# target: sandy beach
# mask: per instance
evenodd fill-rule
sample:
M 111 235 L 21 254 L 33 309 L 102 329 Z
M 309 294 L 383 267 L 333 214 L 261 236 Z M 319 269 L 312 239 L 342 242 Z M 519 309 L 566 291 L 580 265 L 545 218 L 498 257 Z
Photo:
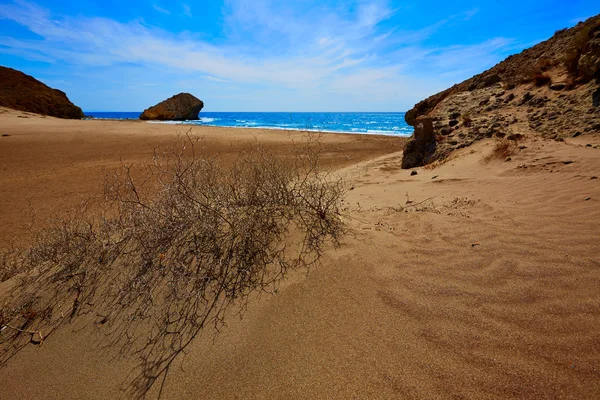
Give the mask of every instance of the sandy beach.
M 253 297 L 242 319 L 232 314 L 218 337 L 208 331 L 197 340 L 167 379 L 162 398 L 246 399 L 379 398 L 386 399 L 477 398 L 600 398 L 600 259 L 598 255 L 600 236 L 600 137 L 590 135 L 559 142 L 533 137 L 523 139 L 521 149 L 507 162 L 502 159 L 485 160 L 495 142 L 488 138 L 457 152 L 450 161 L 436 168 L 416 168 L 417 176 L 400 168 L 404 138 L 327 134 L 323 136 L 324 160 L 339 171 L 351 188 L 345 201 L 346 221 L 352 232 L 343 239 L 341 248 L 328 250 L 320 267 L 292 274 L 275 294 Z M 80 197 L 98 195 L 103 174 L 125 162 L 147 162 L 154 146 L 169 144 L 183 126 L 112 121 L 67 121 L 6 110 L 0 116 L 0 149 L 0 240 L 26 236 L 29 202 L 42 218 L 77 202 Z M 64 325 L 40 346 L 28 346 L 0 369 L 0 398 L 96 399 L 117 398 L 132 364 L 101 347 L 101 334 L 94 326 Z M 233 157 L 245 141 L 255 139 L 281 152 L 301 133 L 204 127 L 194 129 L 214 151 Z
M 161 124 L 138 121 L 78 120 L 64 120 L 16 111 L 0 107 L 1 128 L 0 135 L 0 186 L 2 193 L 0 200 L 0 224 L 3 228 L 0 237 L 2 241 L 26 234 L 31 212 L 34 208 L 39 222 L 91 196 L 99 196 L 103 188 L 103 180 L 106 173 L 127 164 L 145 165 L 151 162 L 154 149 L 173 145 L 178 135 L 190 134 L 200 137 L 207 149 L 226 160 L 234 158 L 241 149 L 256 141 L 277 154 L 288 154 L 292 142 L 302 142 L 303 134 L 295 131 L 277 131 L 262 129 L 223 128 L 219 127 Z M 402 149 L 405 139 L 386 136 L 337 134 L 322 134 L 323 149 L 322 160 L 325 165 L 340 167 L 367 160 Z

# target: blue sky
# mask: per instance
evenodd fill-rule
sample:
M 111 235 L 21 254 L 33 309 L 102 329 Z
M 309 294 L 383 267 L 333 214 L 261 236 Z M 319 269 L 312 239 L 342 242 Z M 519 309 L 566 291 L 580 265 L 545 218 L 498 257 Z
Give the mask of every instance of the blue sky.
M 13 0 L 0 0 L 0 65 L 16 68 L 66 92 L 72 101 L 87 111 L 139 111 L 183 90 L 194 94 L 205 102 L 205 111 L 405 111 L 418 101 L 486 69 L 508 56 L 549 37 L 558 29 L 570 26 L 600 12 L 599 0 L 587 1 L 468 1 L 304 0 L 227 0 L 223 1 L 161 0 Z

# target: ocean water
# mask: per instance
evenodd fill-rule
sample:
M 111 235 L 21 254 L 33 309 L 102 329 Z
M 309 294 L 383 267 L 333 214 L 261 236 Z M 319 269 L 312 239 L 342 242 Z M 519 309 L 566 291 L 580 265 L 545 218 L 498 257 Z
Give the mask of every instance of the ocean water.
M 224 127 L 234 127 L 312 131 L 366 134 L 409 136 L 413 133 L 413 128 L 405 123 L 403 112 L 392 113 L 388 112 L 346 112 L 340 113 L 330 112 L 201 112 L 199 121 L 171 122 L 157 122 L 151 121 L 148 123 L 188 124 Z M 107 119 L 138 119 L 140 112 L 84 112 L 96 118 Z

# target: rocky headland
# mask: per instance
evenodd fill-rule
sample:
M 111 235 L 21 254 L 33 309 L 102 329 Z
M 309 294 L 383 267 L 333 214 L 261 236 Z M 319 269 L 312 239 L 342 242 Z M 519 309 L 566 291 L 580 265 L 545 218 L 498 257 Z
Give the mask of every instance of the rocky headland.
M 402 164 L 403 168 L 412 168 L 447 158 L 453 151 L 469 146 L 482 138 L 519 139 L 529 136 L 539 136 L 560 141 L 568 137 L 600 133 L 600 15 L 579 23 L 573 28 L 557 31 L 552 38 L 507 59 L 486 71 L 418 103 L 405 116 L 407 123 L 415 127 L 415 134 L 406 144 Z
M 194 96 L 188 93 L 180 93 L 160 103 L 145 110 L 140 116 L 141 120 L 179 121 L 192 120 L 198 120 L 198 113 L 202 110 L 204 103 Z
M 80 119 L 84 117 L 82 110 L 71 102 L 67 97 L 65 93 L 59 90 L 51 88 L 36 79 L 17 70 L 0 66 L 0 106 L 22 111 L 61 118 L 72 119 Z

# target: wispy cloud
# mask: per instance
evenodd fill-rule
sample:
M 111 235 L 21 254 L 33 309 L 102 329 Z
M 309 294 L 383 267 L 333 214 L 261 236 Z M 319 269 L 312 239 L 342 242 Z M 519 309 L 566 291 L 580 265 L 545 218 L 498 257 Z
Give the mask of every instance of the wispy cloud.
M 192 17 L 191 8 L 189 5 L 184 3 L 182 6 L 184 11 L 184 15 L 190 17 Z
M 161 13 L 169 15 L 171 14 L 171 12 L 162 7 L 157 4 L 153 4 L 153 9 Z
M 456 45 L 443 48 L 427 46 L 423 42 L 445 25 L 447 19 L 416 30 L 404 30 L 399 26 L 383 25 L 397 13 L 385 0 L 359 1 L 352 10 L 312 4 L 299 9 L 276 0 L 227 0 L 224 10 L 224 31 L 227 37 L 217 45 L 186 33 L 171 33 L 136 20 L 125 23 L 105 18 L 74 17 L 55 14 L 32 3 L 20 0 L 11 4 L 0 4 L 0 19 L 12 20 L 40 36 L 43 40 L 0 37 L 0 52 L 15 54 L 28 59 L 60 62 L 80 68 L 114 67 L 126 63 L 140 68 L 153 67 L 172 74 L 194 74 L 216 84 L 230 84 L 259 85 L 266 90 L 294 90 L 299 96 L 318 97 L 323 93 L 345 93 L 358 99 L 370 98 L 377 101 L 399 102 L 409 94 L 414 99 L 440 89 L 466 70 L 475 70 L 499 60 L 499 53 L 511 45 L 510 39 L 497 38 L 471 45 Z M 442 71 L 457 72 L 446 80 L 425 78 L 422 70 L 438 74 Z M 168 14 L 167 10 L 154 3 L 154 10 Z M 191 16 L 191 8 L 183 3 L 184 14 Z M 471 18 L 475 11 L 467 11 L 464 17 Z
M 204 75 L 205 76 L 201 76 L 201 78 L 215 82 L 219 82 L 224 83 L 228 82 L 228 81 L 224 79 L 218 78 L 212 76 Z

